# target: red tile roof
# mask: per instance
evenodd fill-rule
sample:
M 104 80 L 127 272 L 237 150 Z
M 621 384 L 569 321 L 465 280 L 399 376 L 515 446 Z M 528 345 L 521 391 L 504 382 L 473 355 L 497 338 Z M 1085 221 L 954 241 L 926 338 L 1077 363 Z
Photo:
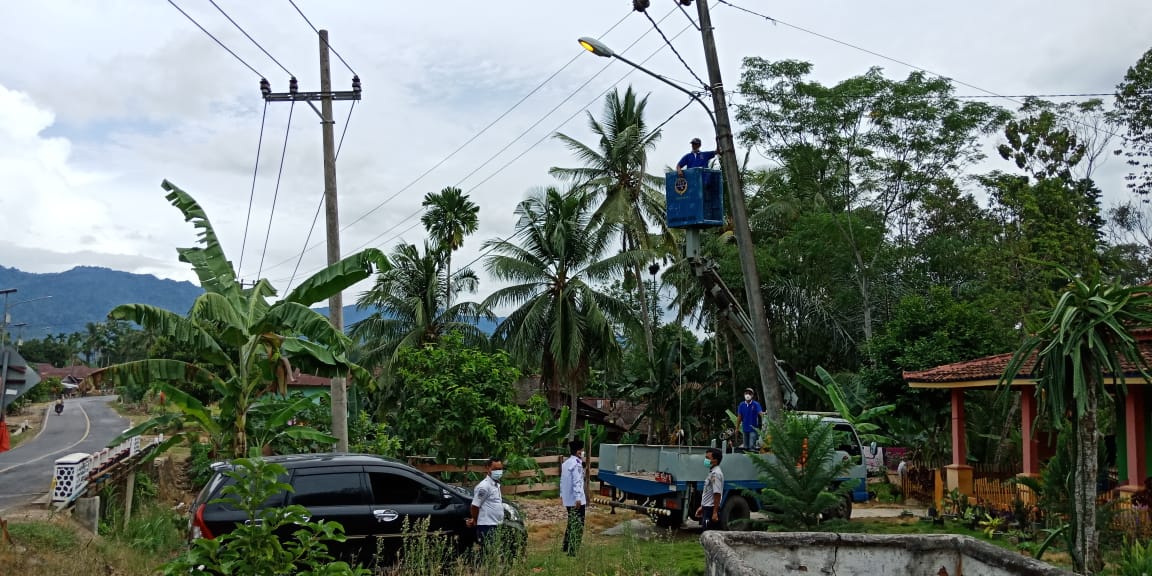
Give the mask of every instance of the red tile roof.
M 1004 373 L 1014 353 L 1006 353 L 977 359 L 949 364 L 919 371 L 903 371 L 903 379 L 912 387 L 949 387 L 938 385 L 948 383 L 965 384 L 969 385 L 956 387 L 991 386 L 996 384 Z M 1140 351 L 1146 366 L 1152 366 L 1152 339 L 1147 338 L 1152 332 L 1143 331 L 1139 340 Z M 1032 379 L 1036 361 L 1036 354 L 1034 354 L 1023 364 L 1015 379 L 1019 381 L 1028 381 Z M 1139 367 L 1121 358 L 1121 363 L 1125 376 L 1134 376 L 1139 374 Z
M 80 380 L 87 378 L 98 369 L 80 365 L 74 365 L 62 368 L 58 368 L 46 363 L 37 363 L 35 366 L 36 372 L 43 378 L 63 378 L 70 376 Z

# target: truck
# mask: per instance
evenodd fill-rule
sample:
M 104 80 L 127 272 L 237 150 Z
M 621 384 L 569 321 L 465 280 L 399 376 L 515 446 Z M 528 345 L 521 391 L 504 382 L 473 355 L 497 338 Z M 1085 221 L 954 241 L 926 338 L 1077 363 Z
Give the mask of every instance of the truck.
M 600 444 L 599 449 L 599 469 L 600 493 L 592 501 L 611 507 L 635 510 L 651 515 L 659 527 L 678 528 L 688 519 L 699 521 L 696 512 L 700 505 L 703 483 L 710 469 L 703 463 L 707 446 L 648 445 L 627 444 Z M 719 517 L 719 529 L 738 527 L 739 521 L 748 519 L 752 512 L 761 511 L 760 501 L 748 492 L 758 492 L 765 487 L 750 454 L 734 450 L 722 443 L 720 449 L 725 452 L 720 466 L 725 478 Z M 840 444 L 832 458 L 852 460 L 852 464 L 845 476 L 835 479 L 833 488 L 846 484 L 851 487 L 839 507 L 828 511 L 825 515 L 850 519 L 853 502 L 863 502 L 870 499 L 866 484 L 867 472 L 863 457 L 864 449 L 852 424 L 845 419 L 820 413 L 806 413 L 810 417 L 819 418 L 839 432 Z M 768 459 L 775 458 L 771 453 L 757 456 Z
M 600 444 L 600 494 L 594 501 L 616 508 L 632 509 L 652 514 L 659 526 L 677 528 L 688 518 L 699 520 L 695 514 L 700 504 L 701 490 L 709 469 L 703 464 L 706 446 Z M 717 316 L 747 351 L 751 358 L 756 359 L 755 335 L 751 321 L 718 272 L 715 262 L 701 254 L 700 229 L 723 224 L 723 174 L 717 170 L 690 168 L 681 173 L 666 173 L 666 205 L 668 226 L 685 229 L 684 258 Z M 750 456 L 737 450 L 728 451 L 727 441 L 721 441 L 725 481 L 719 524 L 723 530 L 760 509 L 758 500 L 749 496 L 748 491 L 758 491 L 765 487 Z M 835 480 L 836 485 L 850 484 L 850 490 L 841 505 L 828 513 L 848 519 L 851 515 L 852 502 L 865 502 L 869 497 L 866 484 L 867 470 L 864 460 L 864 448 L 852 423 L 832 413 L 806 413 L 831 425 L 842 440 L 833 458 L 851 458 L 853 463 L 846 476 Z M 773 359 L 785 409 L 794 410 L 798 399 L 791 377 L 779 359 Z M 870 448 L 875 455 L 874 442 Z

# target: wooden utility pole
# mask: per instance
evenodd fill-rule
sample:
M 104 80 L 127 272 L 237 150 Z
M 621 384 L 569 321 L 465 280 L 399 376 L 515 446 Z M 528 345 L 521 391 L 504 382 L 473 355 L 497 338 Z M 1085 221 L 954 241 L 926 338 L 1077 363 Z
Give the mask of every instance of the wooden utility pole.
M 333 92 L 331 86 L 330 49 L 327 30 L 319 30 L 320 66 L 320 92 L 299 92 L 296 78 L 291 79 L 289 93 L 272 93 L 267 80 L 261 80 L 261 90 L 266 101 L 305 101 L 320 116 L 322 127 L 325 214 L 327 245 L 327 264 L 332 265 L 341 260 L 339 218 L 337 198 L 336 157 L 332 103 L 335 100 L 361 100 L 360 78 L 354 75 L 352 91 Z M 344 377 L 331 378 L 330 400 L 331 404 L 332 433 L 337 439 L 335 450 L 339 452 L 348 452 L 347 409 L 347 383 Z M 343 333 L 342 293 L 338 293 L 329 298 L 329 318 L 332 325 Z M 322 105 L 318 111 L 314 104 L 317 100 Z
M 775 420 L 783 413 L 783 393 L 779 382 L 773 349 L 749 225 L 739 166 L 736 154 L 712 25 L 707 0 L 696 0 L 700 27 L 702 35 L 716 122 L 718 152 L 731 202 L 733 224 L 748 302 L 748 312 L 755 337 L 756 357 L 762 388 L 764 407 L 768 420 Z

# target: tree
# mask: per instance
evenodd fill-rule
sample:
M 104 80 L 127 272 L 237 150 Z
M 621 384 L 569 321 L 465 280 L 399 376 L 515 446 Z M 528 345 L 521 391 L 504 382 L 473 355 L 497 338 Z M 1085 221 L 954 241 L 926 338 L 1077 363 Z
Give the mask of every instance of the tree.
M 517 306 L 496 328 L 493 338 L 506 346 L 519 361 L 528 366 L 539 367 L 543 384 L 553 405 L 559 401 L 562 387 L 567 387 L 571 412 L 575 415 L 578 395 L 587 379 L 592 362 L 597 358 L 619 362 L 620 344 L 612 325 L 620 324 L 632 329 L 637 325 L 633 310 L 625 302 L 611 296 L 595 286 L 649 259 L 649 252 L 633 248 L 605 258 L 614 229 L 591 211 L 593 196 L 578 189 L 563 193 L 553 187 L 537 191 L 517 206 L 516 234 L 511 238 L 491 240 L 483 245 L 490 254 L 485 261 L 486 269 L 498 281 L 513 283 L 496 291 L 483 302 L 484 307 Z M 569 435 L 574 433 L 577 418 L 573 418 Z
M 447 187 L 436 193 L 430 193 L 425 196 L 422 206 L 426 209 L 421 218 L 422 223 L 438 250 L 443 251 L 445 260 L 445 308 L 451 307 L 454 286 L 452 281 L 451 266 L 452 253 L 462 246 L 464 238 L 477 230 L 479 206 L 475 204 L 459 188 Z
M 1128 187 L 1147 201 L 1147 197 L 1152 191 L 1152 50 L 1148 50 L 1127 72 L 1123 81 L 1116 88 L 1115 105 L 1118 121 L 1125 127 L 1124 141 L 1127 149 L 1117 150 L 1116 154 L 1123 154 L 1133 171 L 1127 177 Z
M 515 383 L 521 375 L 507 353 L 500 351 L 490 353 L 467 346 L 462 335 L 455 331 L 438 341 L 418 347 L 405 347 L 400 350 L 393 368 L 401 391 L 400 409 L 390 415 L 396 433 L 407 452 L 414 455 L 434 454 L 439 462 L 463 462 L 470 458 L 497 455 L 508 456 L 519 453 L 523 448 L 527 414 L 517 404 Z
M 850 488 L 847 483 L 831 489 L 836 479 L 845 476 L 852 463 L 846 459 L 836 459 L 837 433 L 831 425 L 814 416 L 786 413 L 783 419 L 769 422 L 769 455 L 752 454 L 751 458 L 765 486 L 758 495 L 764 509 L 777 511 L 773 514 L 790 526 L 812 527 L 819 523 L 821 515 L 846 504 Z
M 1057 268 L 1068 280 L 1068 285 L 1058 292 L 1055 304 L 1042 312 L 1043 324 L 1032 331 L 1014 354 L 1003 375 L 1001 386 L 1008 386 L 1019 374 L 1030 374 L 1036 383 L 1035 392 L 1039 409 L 1059 431 L 1071 425 L 1075 440 L 1070 447 L 1073 462 L 1073 500 L 1070 544 L 1074 567 L 1079 573 L 1097 573 L 1102 567 L 1096 521 L 1098 449 L 1101 438 L 1098 411 L 1107 401 L 1106 385 L 1109 380 L 1121 390 L 1126 390 L 1125 371 L 1136 367 L 1145 380 L 1150 379 L 1145 361 L 1132 334 L 1134 330 L 1152 326 L 1152 294 L 1147 287 L 1128 287 L 1099 281 L 1099 276 L 1081 279 L 1066 269 Z
M 237 457 L 248 453 L 248 415 L 256 398 L 273 391 L 286 396 L 286 385 L 292 370 L 290 360 L 330 374 L 351 374 L 356 382 L 367 383 L 371 376 L 347 357 L 352 342 L 310 306 L 369 277 L 377 269 L 389 269 L 388 260 L 376 249 L 358 252 L 316 273 L 275 303 L 267 302 L 278 294 L 266 278 L 247 289 L 240 284 L 204 210 L 189 194 L 165 180 L 166 199 L 199 229 L 199 246 L 178 249 L 180 260 L 191 265 L 204 290 L 185 317 L 153 305 L 125 304 L 110 311 L 109 319 L 131 321 L 170 340 L 173 345 L 195 356 L 196 362 L 166 358 L 154 358 L 113 365 L 95 373 L 94 378 L 110 378 L 122 385 L 153 385 L 165 393 L 177 412 L 160 415 L 126 431 L 121 439 L 156 429 L 175 432 L 162 448 L 181 441 L 198 442 L 201 430 L 208 434 L 216 446 L 232 450 Z M 187 383 L 213 387 L 220 396 L 219 414 L 213 414 L 206 405 L 181 388 Z M 302 437 L 314 432 L 302 427 L 293 427 L 293 434 Z
M 602 122 L 588 112 L 588 127 L 599 140 L 594 148 L 562 133 L 555 134 L 585 165 L 578 168 L 551 168 L 549 173 L 595 195 L 599 202 L 594 215 L 620 232 L 623 250 L 654 248 L 649 227 L 656 225 L 662 234 L 667 234 L 664 194 L 662 190 L 663 178 L 648 173 L 648 153 L 655 148 L 662 134 L 659 129 L 649 131 L 644 119 L 647 97 L 638 98 L 630 86 L 621 99 L 618 89 L 605 96 Z M 643 282 L 642 262 L 625 271 L 629 289 L 634 286 L 638 295 L 644 340 L 649 357 L 653 354 L 653 321 L 647 303 L 647 287 Z
M 448 306 L 446 299 L 451 292 L 475 292 L 479 278 L 469 269 L 460 270 L 453 276 L 447 272 L 444 254 L 425 242 L 423 254 L 414 244 L 399 244 L 390 255 L 391 266 L 379 273 L 372 287 L 357 299 L 357 309 L 374 309 L 373 314 L 351 326 L 351 336 L 361 343 L 361 365 L 388 368 L 401 349 L 434 343 L 451 331 L 461 331 L 469 345 L 481 346 L 488 338 L 474 323 L 480 318 L 492 318 L 491 312 L 477 303 L 463 302 Z M 444 289 L 450 283 L 452 290 Z

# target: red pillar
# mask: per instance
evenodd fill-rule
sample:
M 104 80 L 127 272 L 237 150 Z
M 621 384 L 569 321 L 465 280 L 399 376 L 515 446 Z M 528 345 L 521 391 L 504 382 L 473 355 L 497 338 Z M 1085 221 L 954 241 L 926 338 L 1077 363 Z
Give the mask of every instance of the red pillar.
M 951 402 L 952 418 L 951 422 L 952 444 L 952 466 L 962 466 L 966 465 L 965 413 L 963 391 L 962 389 L 953 389 L 951 392 Z
M 1125 398 L 1126 443 L 1128 476 L 1126 484 L 1137 489 L 1142 488 L 1146 474 L 1144 404 L 1144 391 L 1142 387 L 1129 384 Z
M 1033 433 L 1033 429 L 1037 416 L 1037 401 L 1034 387 L 1029 386 L 1021 388 L 1022 440 L 1023 463 L 1022 474 L 1028 476 L 1038 476 L 1040 472 L 1038 451 L 1039 444 Z

